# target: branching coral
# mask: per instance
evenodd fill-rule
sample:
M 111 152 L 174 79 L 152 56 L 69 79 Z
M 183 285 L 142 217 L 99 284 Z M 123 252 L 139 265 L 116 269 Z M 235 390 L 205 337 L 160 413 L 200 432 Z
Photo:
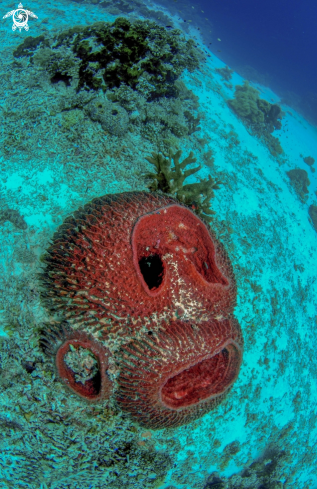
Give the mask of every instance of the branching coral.
M 200 165 L 193 168 L 186 169 L 187 165 L 195 163 L 196 159 L 191 152 L 182 162 L 180 161 L 181 153 L 179 149 L 174 155 L 170 150 L 167 158 L 158 153 L 153 152 L 151 156 L 145 159 L 155 166 L 156 172 L 147 174 L 146 177 L 153 180 L 148 187 L 151 191 L 155 191 L 159 190 L 165 193 L 173 195 L 181 202 L 192 207 L 195 212 L 208 221 L 211 220 L 214 213 L 210 208 L 210 199 L 214 197 L 214 191 L 220 188 L 221 181 L 213 179 L 210 174 L 207 179 L 203 179 L 199 182 L 183 185 L 186 178 L 196 173 L 201 169 Z

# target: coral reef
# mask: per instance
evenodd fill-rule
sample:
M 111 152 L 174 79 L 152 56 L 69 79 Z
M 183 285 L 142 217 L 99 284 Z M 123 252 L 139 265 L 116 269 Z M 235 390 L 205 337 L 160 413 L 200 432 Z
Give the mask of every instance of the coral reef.
M 234 71 L 227 66 L 223 67 L 225 68 L 216 68 L 215 71 L 216 73 L 220 74 L 223 81 L 230 81 L 234 72 Z
M 50 73 L 52 82 L 63 81 L 69 85 L 74 79 L 78 91 L 82 88 L 89 90 L 106 90 L 120 87 L 122 83 L 145 94 L 148 100 L 160 97 L 177 95 L 175 82 L 185 69 L 192 71 L 198 67 L 200 55 L 193 40 L 185 40 L 180 30 L 174 30 L 172 34 L 166 29 L 153 22 L 139 20 L 131 22 L 127 19 L 119 17 L 112 23 L 98 22 L 87 27 L 77 26 L 63 32 L 51 40 L 42 35 L 35 38 L 28 38 L 13 51 L 16 58 L 26 56 L 30 57 L 32 62 L 40 64 Z
M 135 420 L 152 429 L 181 425 L 198 418 L 215 407 L 222 401 L 238 375 L 242 357 L 242 339 L 240 327 L 235 319 L 222 321 L 210 321 L 198 326 L 189 322 L 175 321 L 165 328 L 164 332 L 149 336 L 144 335 L 138 340 L 131 342 L 120 351 L 121 372 L 118 380 L 119 386 L 117 397 L 120 407 L 131 414 Z
M 309 166 L 312 172 L 315 172 L 315 168 L 313 168 L 314 162 L 315 164 L 315 159 L 313 157 L 309 156 L 305 157 L 303 157 L 303 161 Z
M 308 212 L 313 224 L 313 226 L 316 232 L 317 232 L 317 206 L 315 205 L 310 205 L 309 210 Z
M 281 108 L 276 104 L 271 104 L 265 100 L 259 98 L 259 93 L 255 88 L 251 87 L 249 83 L 246 80 L 243 85 L 237 85 L 235 88 L 235 98 L 227 102 L 237 115 L 259 131 L 259 130 L 271 133 L 276 129 L 281 129 L 281 121 L 283 114 Z
M 247 467 L 243 471 L 228 478 L 220 477 L 218 474 L 214 473 L 209 476 L 203 489 L 252 489 L 256 488 L 263 489 L 283 489 L 283 483 L 280 479 L 280 470 L 282 465 L 285 460 L 290 458 L 288 454 L 283 450 L 281 450 L 274 446 L 269 446 L 261 456 Z
M 44 261 L 47 265 L 42 277 L 47 289 L 44 295 L 53 311 L 57 312 L 61 309 L 67 320 L 78 325 L 85 324 L 103 331 L 111 331 L 128 324 L 135 329 L 169 318 L 174 320 L 177 309 L 183 307 L 183 319 L 200 321 L 210 315 L 227 317 L 232 313 L 235 302 L 236 288 L 231 266 L 223 248 L 201 220 L 191 211 L 170 197 L 142 192 L 108 195 L 93 200 L 67 218 L 55 234 Z M 180 286 L 180 281 L 187 285 L 184 291 Z
M 119 405 L 142 425 L 154 428 L 177 426 L 202 416 L 221 401 L 237 377 L 241 363 L 243 342 L 240 327 L 232 317 L 236 296 L 236 287 L 230 263 L 222 247 L 213 234 L 193 212 L 170 197 L 145 192 L 108 195 L 93 200 L 67 218 L 56 233 L 44 259 L 46 266 L 41 276 L 44 287 L 42 297 L 57 323 L 68 321 L 59 329 L 46 328 L 43 341 L 48 352 L 54 356 L 58 374 L 76 393 L 90 400 L 109 396 L 111 382 L 107 376 L 108 358 L 112 366 L 115 381 L 114 395 Z
M 147 186 L 151 191 L 155 191 L 159 190 L 165 193 L 176 197 L 181 202 L 192 207 L 196 214 L 202 217 L 207 221 L 211 221 L 214 213 L 210 208 L 210 201 L 214 196 L 214 190 L 219 189 L 220 181 L 214 180 L 209 174 L 208 179 L 203 179 L 199 182 L 184 185 L 184 182 L 187 177 L 196 173 L 201 169 L 200 165 L 193 168 L 186 169 L 187 166 L 196 162 L 196 158 L 194 157 L 192 152 L 180 163 L 181 151 L 179 150 L 174 154 L 169 150 L 169 155 L 166 159 L 162 154 L 152 153 L 152 156 L 146 158 L 149 162 L 155 166 L 156 172 L 147 174 L 145 178 L 151 178 L 153 181 Z
M 79 26 L 63 31 L 59 35 L 53 34 L 25 40 L 14 52 L 16 58 L 30 58 L 28 69 L 33 80 L 38 78 L 41 84 L 50 84 L 54 92 L 54 103 L 49 103 L 45 111 L 52 116 L 62 111 L 61 124 L 65 132 L 72 133 L 72 129 L 81 123 L 80 118 L 99 122 L 104 130 L 111 135 L 123 137 L 128 131 L 139 132 L 142 137 L 154 141 L 159 133 L 162 140 L 168 140 L 172 137 L 179 138 L 190 135 L 199 130 L 201 115 L 198 111 L 198 98 L 178 78 L 186 70 L 193 71 L 198 68 L 203 55 L 192 39 L 186 40 L 179 30 L 170 31 L 153 22 L 140 20 L 131 22 L 127 19 L 117 18 L 114 23 L 98 22 L 87 27 Z M 16 147 L 21 148 L 22 137 L 7 132 L 6 151 L 10 152 Z M 30 113 L 39 111 L 32 106 Z M 76 130 L 77 141 L 80 136 Z
M 245 81 L 243 85 L 237 85 L 235 88 L 235 98 L 231 100 L 228 100 L 228 105 L 243 121 L 251 130 L 265 141 L 271 153 L 275 156 L 282 153 L 283 151 L 277 138 L 273 137 L 271 133 L 275 130 L 282 129 L 281 120 L 283 116 L 283 113 L 279 105 L 270 103 L 260 98 L 259 93 L 255 88 L 251 87 L 248 81 Z
M 287 174 L 294 189 L 299 198 L 303 203 L 306 202 L 308 195 L 309 192 L 308 187 L 310 183 L 307 172 L 305 170 L 299 169 L 295 169 L 288 171 Z
M 263 139 L 265 142 L 271 154 L 276 157 L 277 156 L 283 154 L 283 149 L 278 138 L 274 137 L 272 134 L 267 133 L 263 135 Z
M 2 209 L 0 212 L 0 225 L 7 221 L 11 222 L 13 225 L 19 229 L 23 230 L 27 229 L 27 224 L 24 219 L 23 216 L 20 215 L 19 211 L 12 209 Z

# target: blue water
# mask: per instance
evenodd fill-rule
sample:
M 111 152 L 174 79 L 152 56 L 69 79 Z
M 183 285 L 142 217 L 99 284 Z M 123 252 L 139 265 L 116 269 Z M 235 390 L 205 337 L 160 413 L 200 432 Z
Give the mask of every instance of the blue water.
M 317 489 L 316 363 L 317 287 L 316 262 L 317 236 L 317 67 L 317 6 L 311 2 L 201 1 L 104 1 L 78 2 L 59 0 L 44 3 L 34 0 L 25 7 L 1 2 L 0 39 L 0 355 L 0 488 L 57 489 Z M 119 18 L 134 22 L 153 22 L 141 59 L 126 72 L 120 50 L 123 41 L 108 43 L 102 68 L 93 59 L 81 67 L 64 32 L 99 22 L 112 24 Z M 28 29 L 12 28 L 14 9 L 29 9 Z M 80 48 L 98 52 L 102 44 L 87 30 Z M 176 207 L 152 207 L 154 190 L 160 203 L 167 196 L 176 200 Z M 221 381 L 226 395 L 216 406 L 206 402 L 219 396 Z M 226 286 L 231 297 L 227 304 L 221 293 Z M 142 63 L 156 56 L 141 76 Z M 105 197 L 84 208 L 93 199 L 120 193 L 120 197 Z M 235 324 L 227 338 L 224 333 L 227 324 Z M 141 33 L 129 42 L 138 47 Z M 182 55 L 175 62 L 175 42 Z M 148 192 L 146 202 L 139 192 Z
M 185 20 L 191 19 L 199 25 L 204 36 L 206 43 L 212 42 L 212 48 L 221 50 L 219 57 L 242 75 L 252 77 L 253 80 L 267 84 L 279 94 L 285 101 L 294 105 L 315 123 L 317 122 L 317 94 L 316 90 L 317 74 L 315 60 L 317 56 L 317 5 L 309 0 L 301 2 L 294 0 L 268 1 L 264 3 L 250 0 L 231 1 L 215 1 L 181 2 L 173 3 L 173 7 L 183 11 Z M 217 38 L 221 38 L 221 43 L 217 43 Z M 169 4 L 163 0 L 163 4 Z

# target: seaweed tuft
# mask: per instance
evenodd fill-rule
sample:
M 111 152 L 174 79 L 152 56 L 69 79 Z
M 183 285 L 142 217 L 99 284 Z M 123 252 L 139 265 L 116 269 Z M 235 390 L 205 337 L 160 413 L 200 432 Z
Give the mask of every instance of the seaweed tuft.
M 210 209 L 210 201 L 214 196 L 214 190 L 219 189 L 222 182 L 214 179 L 209 174 L 207 179 L 202 179 L 198 182 L 187 184 L 183 184 L 186 178 L 196 173 L 201 169 L 200 165 L 186 169 L 187 166 L 197 161 L 192 152 L 182 161 L 180 161 L 181 153 L 180 149 L 174 155 L 170 149 L 167 157 L 160 153 L 153 152 L 151 156 L 146 157 L 146 160 L 155 166 L 155 173 L 149 173 L 145 177 L 152 180 L 148 187 L 151 191 L 159 191 L 174 196 L 182 203 L 192 208 L 196 214 L 210 222 L 215 212 Z

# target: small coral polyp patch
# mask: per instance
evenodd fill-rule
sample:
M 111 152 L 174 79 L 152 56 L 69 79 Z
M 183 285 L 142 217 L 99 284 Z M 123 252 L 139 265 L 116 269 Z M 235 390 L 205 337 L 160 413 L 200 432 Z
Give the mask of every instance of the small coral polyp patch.
M 67 325 L 58 333 L 47 333 L 45 340 L 48 352 L 54 354 L 57 371 L 62 380 L 77 394 L 89 400 L 101 400 L 113 395 L 119 406 L 141 424 L 150 428 L 173 427 L 192 421 L 219 404 L 236 379 L 241 365 L 243 341 L 239 325 L 232 315 L 236 299 L 236 287 L 231 264 L 222 246 L 207 225 L 188 208 L 171 198 L 159 194 L 143 192 L 132 192 L 121 194 L 107 195 L 92 201 L 66 219 L 55 234 L 45 259 L 46 266 L 42 274 L 42 281 L 45 287 L 43 297 L 51 312 L 62 317 Z M 113 388 L 106 372 L 109 355 L 113 355 L 114 384 Z

